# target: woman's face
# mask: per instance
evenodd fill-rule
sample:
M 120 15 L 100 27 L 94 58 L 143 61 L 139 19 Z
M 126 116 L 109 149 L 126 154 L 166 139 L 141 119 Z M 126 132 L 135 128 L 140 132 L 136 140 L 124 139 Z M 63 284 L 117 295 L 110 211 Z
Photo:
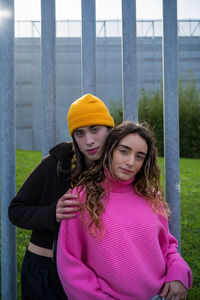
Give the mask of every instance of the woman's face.
M 114 149 L 113 154 L 111 167 L 113 175 L 121 180 L 127 181 L 134 177 L 139 171 L 141 168 L 143 164 L 145 158 L 147 154 L 148 148 L 146 141 L 137 134 L 135 133 L 131 133 L 126 136 L 122 138 L 117 147 Z

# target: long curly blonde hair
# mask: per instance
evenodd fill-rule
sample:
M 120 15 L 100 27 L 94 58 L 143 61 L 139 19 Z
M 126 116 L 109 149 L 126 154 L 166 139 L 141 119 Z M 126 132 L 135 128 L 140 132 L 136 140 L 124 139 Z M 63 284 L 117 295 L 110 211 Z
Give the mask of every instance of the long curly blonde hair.
M 157 164 L 157 151 L 152 134 L 147 124 L 140 124 L 132 122 L 124 122 L 111 130 L 106 142 L 103 157 L 97 161 L 88 169 L 84 171 L 75 179 L 79 192 L 85 187 L 86 199 L 85 203 L 82 206 L 82 211 L 87 210 L 90 218 L 88 224 L 90 232 L 94 235 L 95 230 L 100 228 L 100 216 L 104 210 L 104 203 L 106 199 L 105 190 L 101 184 L 105 179 L 105 169 L 109 170 L 109 171 L 113 177 L 111 165 L 112 163 L 113 152 L 124 137 L 130 133 L 137 134 L 146 141 L 148 148 L 147 154 L 140 170 L 136 175 L 133 184 L 134 189 L 137 194 L 146 198 L 147 201 L 151 204 L 153 211 L 169 217 L 169 208 L 167 204 L 164 200 L 163 193 L 160 184 L 160 170 Z

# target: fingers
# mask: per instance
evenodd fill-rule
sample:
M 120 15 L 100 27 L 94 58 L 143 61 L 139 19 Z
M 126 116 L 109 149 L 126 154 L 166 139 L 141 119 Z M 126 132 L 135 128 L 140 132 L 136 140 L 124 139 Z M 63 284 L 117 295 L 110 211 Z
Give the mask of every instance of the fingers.
M 61 198 L 60 197 L 57 203 L 57 206 L 60 207 L 65 206 L 76 205 L 80 204 L 78 203 L 80 202 L 74 199 L 77 199 L 77 195 L 74 195 L 65 193 Z
M 56 213 L 61 214 L 71 213 L 76 212 L 80 210 L 80 207 L 78 206 L 72 206 L 68 207 L 64 206 L 65 207 L 59 207 L 56 209 Z
M 172 292 L 170 291 L 165 298 L 165 300 L 172 300 L 173 299 L 174 300 L 176 298 L 172 296 L 174 296 Z
M 70 206 L 79 206 L 80 205 L 79 201 L 75 200 L 64 200 L 62 201 L 58 201 L 57 206 L 59 208 Z
M 67 219 L 68 219 L 76 217 L 76 214 L 68 213 L 66 214 L 58 214 L 60 215 L 56 218 L 58 223 L 60 223 L 62 220 Z
M 56 209 L 56 220 L 59 224 L 62 220 L 67 219 L 75 217 L 77 213 L 80 209 L 81 208 L 76 207 L 78 208 L 72 208 Z
M 70 187 L 66 193 L 67 194 L 71 194 L 72 190 Z
M 165 284 L 160 294 L 161 297 L 165 297 L 165 300 L 186 300 L 187 294 L 187 290 L 183 284 L 179 281 L 171 281 L 173 282 L 169 282 L 165 283 Z
M 165 283 L 160 294 L 161 297 L 164 297 L 168 294 L 170 285 L 169 285 L 168 281 L 167 283 Z
M 78 200 L 75 199 L 77 199 L 77 195 L 72 195 L 69 191 L 66 193 L 60 198 L 59 199 L 56 206 L 56 219 L 59 224 L 63 219 L 68 219 L 76 216 L 76 214 L 80 209 L 80 204 Z
M 72 194 L 67 192 L 68 193 L 66 193 L 57 201 L 62 201 L 66 199 L 77 199 L 77 195 Z

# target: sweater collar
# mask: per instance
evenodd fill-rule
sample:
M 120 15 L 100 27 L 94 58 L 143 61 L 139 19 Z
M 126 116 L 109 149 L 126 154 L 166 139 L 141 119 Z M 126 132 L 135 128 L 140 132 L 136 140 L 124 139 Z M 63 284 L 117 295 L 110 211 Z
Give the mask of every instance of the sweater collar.
M 133 190 L 133 184 L 134 178 L 129 179 L 131 180 L 125 181 L 118 179 L 113 178 L 110 173 L 106 168 L 105 170 L 105 179 L 103 183 L 103 186 L 106 188 L 110 188 L 108 189 L 112 192 L 121 193 L 127 192 Z

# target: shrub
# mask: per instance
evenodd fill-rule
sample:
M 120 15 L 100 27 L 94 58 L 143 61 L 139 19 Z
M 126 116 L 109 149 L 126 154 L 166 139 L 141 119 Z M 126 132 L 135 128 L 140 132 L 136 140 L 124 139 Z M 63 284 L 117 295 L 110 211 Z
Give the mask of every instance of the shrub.
M 110 100 L 110 109 L 109 109 L 112 116 L 114 120 L 115 124 L 115 126 L 120 125 L 118 124 L 122 123 L 123 119 L 122 102 L 123 101 L 118 101 Z
M 200 158 L 200 150 L 199 152 L 200 146 L 200 96 L 198 90 L 197 92 L 195 81 L 192 79 L 189 83 L 188 81 L 184 87 L 181 81 L 179 83 L 179 113 L 180 119 L 179 117 L 180 137 L 180 156 L 188 158 Z
M 145 121 L 149 123 L 154 135 L 159 152 L 159 156 L 163 156 L 164 149 L 163 138 L 164 134 L 163 133 L 163 108 L 162 91 L 151 92 L 147 95 L 145 91 L 143 89 L 141 97 L 139 100 L 139 107 L 138 118 L 140 122 L 144 122 Z
M 179 80 L 179 120 L 180 142 L 180 157 L 191 158 L 200 158 L 200 94 L 196 87 L 195 81 L 192 77 L 192 80 L 188 81 L 185 85 Z M 138 114 L 140 122 L 146 121 L 150 124 L 150 128 L 153 130 L 156 142 L 159 152 L 159 156 L 164 156 L 164 147 L 163 118 L 163 95 L 162 88 L 158 91 L 152 91 L 147 93 L 143 90 L 141 91 L 141 95 L 139 99 L 139 109 Z M 114 118 L 116 126 L 123 121 L 122 105 L 120 101 L 116 102 L 111 100 L 111 113 Z

